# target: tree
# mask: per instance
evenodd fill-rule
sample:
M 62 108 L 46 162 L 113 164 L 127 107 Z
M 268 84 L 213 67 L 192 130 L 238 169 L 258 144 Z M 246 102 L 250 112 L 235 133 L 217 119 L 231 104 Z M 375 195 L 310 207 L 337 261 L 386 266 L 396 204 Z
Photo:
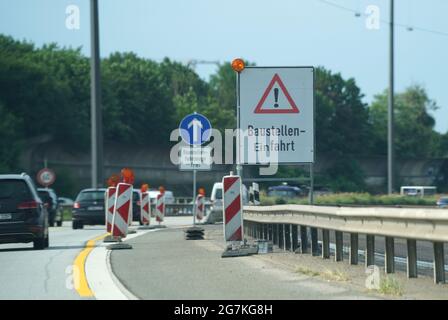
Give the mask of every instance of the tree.
M 370 138 L 371 128 L 368 122 L 369 115 L 367 105 L 362 102 L 363 96 L 354 79 L 344 80 L 339 73 L 334 74 L 330 71 L 323 68 L 316 68 L 316 146 L 318 154 L 324 154 L 332 156 L 330 157 L 353 155 L 368 154 L 370 150 Z
M 22 128 L 23 130 L 22 122 L 5 108 L 3 104 L 0 101 L 0 173 L 9 173 L 19 169 L 18 161 L 22 145 Z
M 440 135 L 434 131 L 435 119 L 428 113 L 438 108 L 435 102 L 429 98 L 424 88 L 417 85 L 409 86 L 403 93 L 395 94 L 394 112 L 394 131 L 395 135 L 394 142 L 394 147 L 396 155 L 403 158 L 427 158 L 439 155 L 440 149 Z M 370 121 L 374 129 L 372 133 L 373 148 L 372 153 L 385 155 L 387 151 L 387 120 L 388 92 L 386 91 L 381 94 L 376 95 L 370 107 Z

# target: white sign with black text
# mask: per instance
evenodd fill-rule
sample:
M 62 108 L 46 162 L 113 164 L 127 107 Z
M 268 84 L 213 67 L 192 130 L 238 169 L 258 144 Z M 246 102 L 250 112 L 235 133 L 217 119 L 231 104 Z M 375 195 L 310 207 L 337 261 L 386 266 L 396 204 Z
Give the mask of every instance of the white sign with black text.
M 246 67 L 239 75 L 239 84 L 240 150 L 240 164 L 261 164 L 274 163 L 283 164 L 306 163 L 314 163 L 314 67 Z

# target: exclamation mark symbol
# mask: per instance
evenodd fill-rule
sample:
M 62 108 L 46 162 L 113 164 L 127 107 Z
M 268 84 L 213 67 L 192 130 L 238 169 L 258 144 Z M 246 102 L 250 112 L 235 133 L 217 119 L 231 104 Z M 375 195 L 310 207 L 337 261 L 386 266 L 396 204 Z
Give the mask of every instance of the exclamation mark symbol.
M 274 107 L 277 108 L 279 107 L 278 101 L 278 97 L 279 89 L 277 88 L 274 89 L 274 94 L 275 102 Z

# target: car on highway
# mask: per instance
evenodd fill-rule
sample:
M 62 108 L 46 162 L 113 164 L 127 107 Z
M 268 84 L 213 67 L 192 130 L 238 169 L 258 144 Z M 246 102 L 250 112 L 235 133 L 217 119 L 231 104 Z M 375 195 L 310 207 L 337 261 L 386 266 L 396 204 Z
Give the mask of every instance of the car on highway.
M 64 197 L 59 197 L 58 200 L 59 205 L 63 207 L 72 207 L 74 203 L 74 201 L 72 199 Z
M 448 208 L 448 197 L 441 197 L 437 202 L 437 206 L 440 208 Z
M 80 191 L 74 202 L 72 212 L 72 229 L 82 229 L 86 225 L 105 225 L 105 188 L 88 188 Z
M 49 246 L 48 212 L 46 206 L 38 195 L 37 190 L 31 178 L 26 173 L 20 174 L 4 174 L 0 175 L 0 243 L 26 243 L 33 242 L 34 249 L 39 250 L 44 249 Z
M 267 192 L 267 196 L 273 197 L 284 198 L 292 198 L 299 197 L 302 195 L 302 191 L 299 187 L 286 185 L 281 185 L 279 186 L 272 186 L 268 188 Z
M 59 207 L 58 198 L 54 190 L 53 189 L 45 188 L 39 188 L 37 189 L 39 196 L 44 203 L 47 204 L 47 208 L 49 216 L 49 224 L 52 228 L 55 224 L 59 227 L 62 226 L 63 217 L 62 216 L 62 212 Z

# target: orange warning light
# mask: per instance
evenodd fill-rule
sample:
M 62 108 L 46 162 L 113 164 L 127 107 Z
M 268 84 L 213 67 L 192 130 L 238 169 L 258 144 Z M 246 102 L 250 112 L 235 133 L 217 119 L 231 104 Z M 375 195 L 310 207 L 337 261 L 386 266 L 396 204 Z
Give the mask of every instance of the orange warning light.
M 134 174 L 132 170 L 128 168 L 123 168 L 121 171 L 121 173 L 122 179 L 124 183 L 133 184 L 135 179 Z
M 166 193 L 165 192 L 165 188 L 162 186 L 159 187 L 159 192 L 162 194 Z
M 245 66 L 245 64 L 243 60 L 239 58 L 235 59 L 234 59 L 231 64 L 233 70 L 239 73 L 240 72 L 244 70 Z
M 107 185 L 110 187 L 116 187 L 119 182 L 120 182 L 120 178 L 118 174 L 114 174 L 110 176 L 107 181 Z
M 141 187 L 141 189 L 140 189 L 142 193 L 147 192 L 149 189 L 149 185 L 147 184 L 142 184 Z
M 201 188 L 198 189 L 198 194 L 204 196 L 205 196 L 205 189 L 201 187 Z

